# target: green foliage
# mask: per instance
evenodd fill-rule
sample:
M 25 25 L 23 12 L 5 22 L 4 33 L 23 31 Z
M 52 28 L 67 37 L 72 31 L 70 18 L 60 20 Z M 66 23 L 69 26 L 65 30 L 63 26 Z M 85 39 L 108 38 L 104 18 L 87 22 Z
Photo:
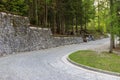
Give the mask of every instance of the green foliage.
M 0 6 L 0 11 L 5 11 L 16 14 L 23 15 L 27 15 L 28 7 L 28 6 L 25 2 L 24 0 L 1 0 L 0 4 L 1 8 Z
M 107 4 L 109 4 L 109 0 L 4 0 L 0 0 L 0 11 L 11 12 L 9 13 L 17 14 L 21 15 L 28 16 L 32 24 L 42 27 L 48 27 L 52 28 L 53 31 L 57 31 L 54 33 L 58 33 L 62 34 L 62 33 L 66 34 L 70 31 L 75 32 L 79 34 L 80 32 L 78 31 L 82 30 L 86 30 L 88 27 L 88 29 L 93 28 L 100 30 L 102 32 L 107 32 L 107 27 L 109 30 L 110 23 L 113 19 L 114 31 L 117 35 L 120 31 L 118 31 L 120 26 L 119 23 L 118 18 L 120 18 L 116 15 L 115 15 L 110 18 L 109 12 L 110 6 Z M 99 1 L 99 4 L 97 5 L 95 5 L 95 1 L 96 3 Z M 99 22 L 98 19 L 98 15 L 99 17 Z M 119 5 L 115 6 L 118 7 L 118 6 Z M 98 10 L 99 8 L 99 12 Z M 117 29 L 117 33 L 116 31 Z M 115 11 L 114 12 L 115 14 Z
M 59 24 L 64 25 L 61 23 L 64 23 L 66 27 L 66 28 L 72 25 L 75 25 L 76 22 L 80 27 L 80 25 L 84 26 L 86 23 L 90 22 L 90 20 L 94 18 L 95 10 L 93 4 L 94 4 L 94 0 L 87 1 L 85 0 L 59 0 L 61 1 L 57 0 L 1 0 L 0 3 L 0 11 L 5 11 L 16 14 L 29 16 L 30 20 L 36 25 L 43 26 L 45 25 L 45 22 L 46 18 L 44 17 L 46 13 L 47 13 L 47 17 L 48 21 L 52 26 L 54 23 L 53 18 L 56 17 L 58 17 L 56 18 L 60 20 L 58 21 L 59 20 L 55 20 L 57 24 Z M 74 19 L 74 24 L 73 22 Z M 65 22 L 60 22 L 63 21 Z M 47 8 L 47 12 L 46 11 Z M 36 23 L 37 21 L 37 25 Z M 40 23 L 41 22 L 43 23 Z
M 120 33 L 120 16 L 119 18 L 120 15 L 118 15 L 118 9 L 120 6 L 119 7 L 118 2 L 114 2 L 113 6 L 112 7 L 112 11 L 111 15 L 109 15 L 108 19 L 105 21 L 107 21 L 107 25 L 109 25 L 108 29 L 110 32 L 110 29 L 112 32 L 114 34 L 120 35 L 119 31 Z M 111 29 L 111 25 L 112 27 L 112 31 Z

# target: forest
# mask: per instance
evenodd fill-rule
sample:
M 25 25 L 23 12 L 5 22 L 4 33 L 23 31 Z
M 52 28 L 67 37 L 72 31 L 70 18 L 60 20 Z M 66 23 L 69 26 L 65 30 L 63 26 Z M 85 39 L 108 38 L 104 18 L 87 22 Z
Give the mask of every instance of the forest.
M 116 35 L 120 38 L 120 0 L 0 0 L 0 11 L 19 15 L 23 16 L 27 16 L 30 20 L 32 26 L 33 25 L 37 27 L 45 28 L 49 28 L 51 29 L 53 34 L 56 35 L 67 35 L 80 36 L 84 37 L 86 33 L 87 34 L 92 34 L 94 35 L 99 34 L 103 34 L 103 35 L 107 33 L 111 34 L 111 43 L 112 49 L 114 46 L 114 39 Z

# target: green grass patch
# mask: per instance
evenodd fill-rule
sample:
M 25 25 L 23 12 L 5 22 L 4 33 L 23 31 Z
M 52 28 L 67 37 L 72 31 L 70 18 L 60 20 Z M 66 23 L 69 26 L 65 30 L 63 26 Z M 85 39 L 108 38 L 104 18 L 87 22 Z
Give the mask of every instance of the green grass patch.
M 120 56 L 116 54 L 111 53 L 113 54 L 111 54 L 106 52 L 104 52 L 100 54 L 96 53 L 98 52 L 87 50 L 81 50 L 83 51 L 78 51 L 74 53 L 73 53 L 70 55 L 69 56 L 70 59 L 75 62 L 79 64 L 80 64 L 96 68 L 109 71 L 116 72 L 120 73 Z

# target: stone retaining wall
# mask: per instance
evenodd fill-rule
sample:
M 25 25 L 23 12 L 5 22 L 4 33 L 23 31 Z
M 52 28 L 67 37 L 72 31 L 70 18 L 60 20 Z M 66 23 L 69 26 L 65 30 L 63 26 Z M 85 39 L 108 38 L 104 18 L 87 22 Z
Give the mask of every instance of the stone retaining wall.
M 26 17 L 19 16 L 5 13 L 1 12 L 0 13 L 0 55 L 13 54 L 11 53 L 18 52 L 30 51 L 44 49 L 48 48 L 55 47 L 63 45 L 75 44 L 83 42 L 81 41 L 83 40 L 79 37 L 53 37 L 50 29 L 44 29 L 32 28 L 29 26 L 30 22 L 29 24 L 29 19 Z

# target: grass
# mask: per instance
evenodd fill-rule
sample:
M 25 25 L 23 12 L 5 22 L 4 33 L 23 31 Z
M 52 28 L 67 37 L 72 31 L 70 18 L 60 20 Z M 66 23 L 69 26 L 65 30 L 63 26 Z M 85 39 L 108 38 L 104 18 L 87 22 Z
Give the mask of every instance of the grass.
M 104 52 L 100 54 L 96 53 L 98 52 L 87 50 L 81 50 L 83 51 L 78 51 L 74 53 L 73 52 L 70 56 L 69 54 L 69 58 L 73 61 L 78 63 L 79 64 L 80 64 L 96 68 L 109 71 L 116 72 L 120 73 L 120 56 L 116 55 L 118 54 L 113 54 L 112 52 L 112 54 L 105 52 Z

